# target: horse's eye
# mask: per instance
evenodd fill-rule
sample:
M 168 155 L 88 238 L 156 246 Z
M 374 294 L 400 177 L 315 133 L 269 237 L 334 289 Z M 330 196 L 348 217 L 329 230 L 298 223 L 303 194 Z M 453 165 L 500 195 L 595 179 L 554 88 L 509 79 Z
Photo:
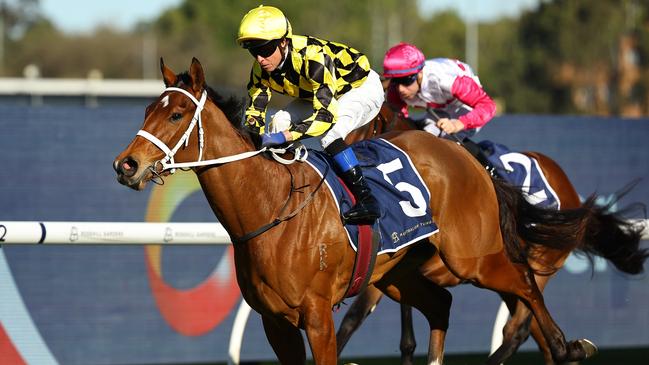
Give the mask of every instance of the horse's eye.
M 182 118 L 182 114 L 180 113 L 173 113 L 170 118 L 170 119 L 172 122 L 176 122 L 178 121 Z

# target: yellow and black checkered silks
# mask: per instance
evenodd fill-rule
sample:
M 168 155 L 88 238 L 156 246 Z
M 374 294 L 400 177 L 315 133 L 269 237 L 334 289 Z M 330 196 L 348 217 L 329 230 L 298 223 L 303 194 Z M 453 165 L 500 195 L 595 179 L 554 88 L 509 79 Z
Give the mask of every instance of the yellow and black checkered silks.
M 300 138 L 318 136 L 326 132 L 337 120 L 338 98 L 350 90 L 363 84 L 370 70 L 369 62 L 366 56 L 358 51 L 345 45 L 308 36 L 293 35 L 289 40 L 288 54 L 282 67 L 270 73 L 263 70 L 258 62 L 254 63 L 247 88 L 250 96 L 250 104 L 246 111 L 246 119 L 248 126 L 258 133 L 263 133 L 266 109 L 273 91 L 313 102 L 314 113 L 307 119 L 300 121 L 294 121 L 290 131 L 295 141 Z

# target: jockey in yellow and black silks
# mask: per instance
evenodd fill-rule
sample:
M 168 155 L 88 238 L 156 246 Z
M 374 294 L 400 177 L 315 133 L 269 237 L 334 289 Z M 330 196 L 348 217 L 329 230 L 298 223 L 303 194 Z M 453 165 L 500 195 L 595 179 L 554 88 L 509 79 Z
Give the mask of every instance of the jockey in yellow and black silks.
M 319 137 L 323 149 L 332 156 L 341 177 L 353 193 L 356 203 L 349 211 L 342 213 L 345 224 L 372 224 L 380 215 L 380 208 L 365 180 L 354 152 L 343 140 L 353 130 L 366 124 L 377 115 L 384 100 L 384 94 L 378 73 L 371 69 L 367 57 L 360 52 L 346 45 L 313 37 L 293 34 L 289 21 L 278 8 L 263 5 L 249 11 L 241 20 L 237 42 L 244 48 L 248 50 L 255 60 L 247 87 L 250 99 L 245 115 L 247 126 L 262 137 L 262 146 L 268 147 L 311 137 Z M 266 124 L 266 110 L 273 91 L 297 98 L 286 109 L 275 113 L 270 123 Z M 299 104 L 309 107 L 300 109 Z

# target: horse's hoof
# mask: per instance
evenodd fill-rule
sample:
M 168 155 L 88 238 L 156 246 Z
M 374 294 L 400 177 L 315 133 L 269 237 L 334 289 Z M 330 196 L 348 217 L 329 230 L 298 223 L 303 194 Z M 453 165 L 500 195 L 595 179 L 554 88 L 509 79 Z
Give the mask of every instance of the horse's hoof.
M 589 358 L 596 354 L 598 352 L 598 348 L 597 347 L 594 343 L 587 339 L 580 339 L 576 341 L 579 344 L 583 350 L 585 355 L 585 359 Z

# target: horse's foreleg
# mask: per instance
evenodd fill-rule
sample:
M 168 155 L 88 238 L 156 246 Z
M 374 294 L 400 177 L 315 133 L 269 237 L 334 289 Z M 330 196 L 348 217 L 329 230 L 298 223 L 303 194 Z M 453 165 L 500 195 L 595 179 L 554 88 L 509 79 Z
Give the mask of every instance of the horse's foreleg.
M 315 365 L 333 365 L 337 364 L 336 338 L 333 317 L 331 311 L 331 305 L 329 301 L 322 297 L 317 295 L 313 295 L 306 298 L 304 302 L 305 307 L 304 318 L 304 327 L 314 360 Z
M 553 359 L 558 362 L 577 361 L 590 357 L 598 350 L 589 340 L 582 340 L 567 342 L 563 333 L 551 317 L 545 305 L 544 300 L 531 271 L 528 266 L 512 264 L 504 252 L 500 253 L 486 256 L 481 259 L 480 266 L 481 270 L 476 279 L 482 286 L 501 292 L 511 293 L 522 299 L 534 315 L 551 350 Z
M 555 365 L 550 347 L 545 339 L 540 327 L 529 308 L 521 300 L 516 300 L 516 306 L 512 317 L 508 322 L 503 331 L 504 335 L 503 344 L 496 352 L 490 356 L 487 364 L 499 364 L 503 363 L 517 351 L 517 350 L 531 334 L 544 358 L 545 365 Z M 509 353 L 499 353 L 503 347 L 508 348 Z
M 486 363 L 488 365 L 495 365 L 503 363 L 513 355 L 529 335 L 529 325 L 532 314 L 526 306 L 514 296 L 500 293 L 501 297 L 506 304 L 512 316 L 506 323 L 503 329 L 503 342 L 496 351 L 489 356 Z
M 405 304 L 400 304 L 401 316 L 401 338 L 400 342 L 401 360 L 401 365 L 413 365 L 413 357 L 416 346 L 416 342 L 414 334 L 412 315 L 412 307 Z
M 536 342 L 540 351 L 542 352 L 544 359 L 546 365 L 555 365 L 556 363 L 553 358 L 552 353 L 550 347 L 545 339 L 542 331 L 538 323 L 535 318 L 532 318 L 530 326 L 530 331 L 532 336 Z
M 426 296 L 422 298 L 426 303 L 423 305 L 415 303 L 419 305 L 413 305 L 421 311 L 429 322 L 430 330 L 428 360 L 428 365 L 440 365 L 443 363 L 446 333 L 449 325 L 450 310 L 452 302 L 452 296 L 449 291 L 439 286 L 433 284 L 429 282 L 429 287 L 430 293 Z
M 545 365 L 555 365 L 550 347 L 544 337 L 538 323 L 525 303 L 510 295 L 500 294 L 513 315 L 507 322 L 503 330 L 503 344 L 492 354 L 489 357 L 486 364 L 501 364 L 506 362 L 528 338 L 530 333 L 536 342 L 544 358 Z M 535 275 L 535 280 L 539 289 L 542 291 L 547 283 L 551 276 L 543 275 Z
M 526 337 L 530 333 L 536 342 L 539 349 L 543 355 L 544 359 L 545 365 L 555 365 L 556 363 L 553 358 L 551 349 L 548 343 L 545 339 L 540 327 L 538 323 L 533 316 L 529 324 L 529 328 L 526 333 Z M 548 275 L 535 275 L 535 280 L 540 291 L 543 291 L 549 280 L 552 276 Z M 515 312 L 516 314 L 527 315 L 531 314 L 531 313 L 527 306 L 522 301 L 517 301 Z
M 554 365 L 556 364 L 552 357 L 552 353 L 550 348 L 547 342 L 544 337 L 540 327 L 538 323 L 535 318 L 532 318 L 530 325 L 530 331 L 532 336 L 536 342 L 540 351 L 542 352 L 545 361 L 545 365 Z M 535 279 L 538 286 L 541 291 L 543 291 L 549 279 L 553 277 L 548 275 L 535 275 Z M 518 309 L 527 311 L 528 309 L 523 305 L 525 304 L 519 302 Z M 563 262 L 561 260 L 561 265 Z
M 358 328 L 364 320 L 376 307 L 383 295 L 380 290 L 371 285 L 358 295 L 347 311 L 340 325 L 336 335 L 337 347 L 337 353 L 340 355 L 344 347 L 352 335 Z
M 306 354 L 303 339 L 299 329 L 284 319 L 277 317 L 262 316 L 262 322 L 267 338 L 277 357 L 280 363 L 284 365 L 303 365 L 306 361 Z
M 435 284 L 419 274 L 414 274 L 399 278 L 398 280 L 389 281 L 389 285 L 382 285 L 382 282 L 377 283 L 377 286 L 392 299 L 412 306 L 419 310 L 426 318 L 430 327 L 430 333 L 428 359 L 428 364 L 434 365 L 439 365 L 443 363 L 445 339 L 446 332 L 448 327 L 452 297 L 449 291 Z

